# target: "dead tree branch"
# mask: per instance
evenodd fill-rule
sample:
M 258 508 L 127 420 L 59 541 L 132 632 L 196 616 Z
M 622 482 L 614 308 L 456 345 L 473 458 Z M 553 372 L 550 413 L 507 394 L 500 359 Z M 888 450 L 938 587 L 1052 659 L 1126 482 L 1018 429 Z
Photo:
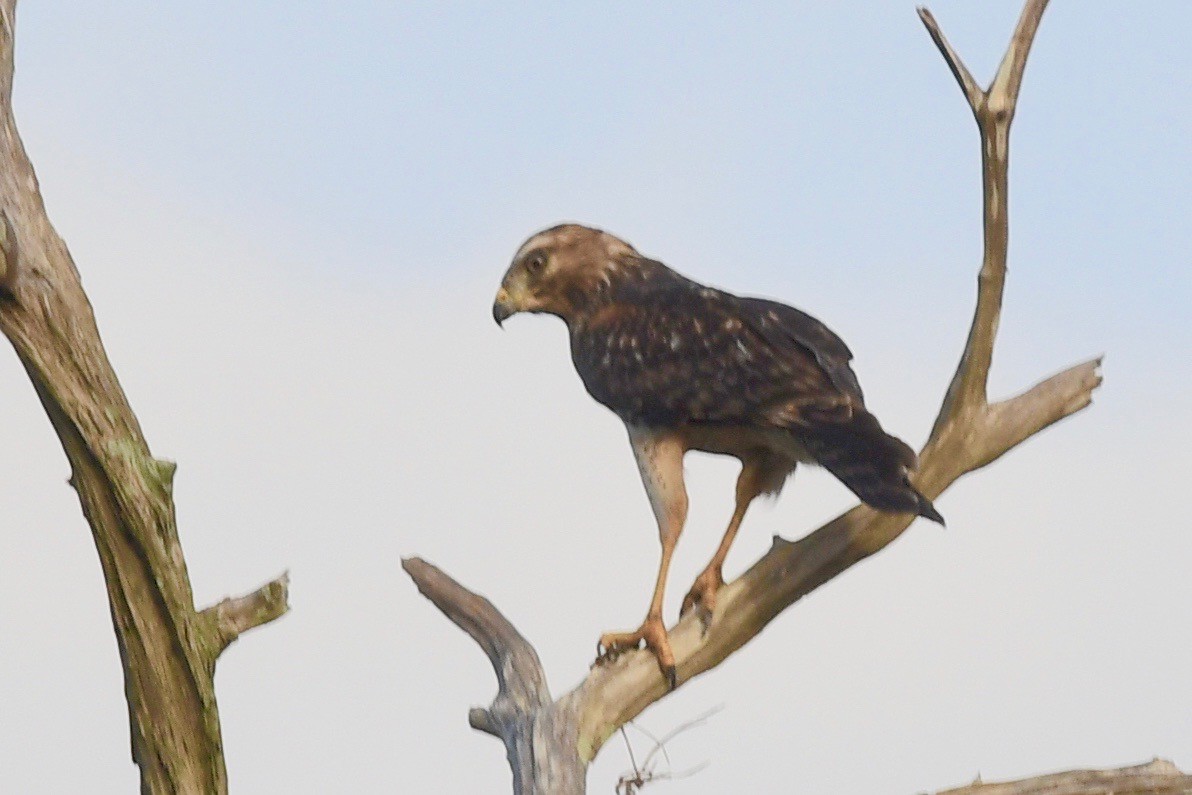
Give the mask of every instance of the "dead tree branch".
M 226 598 L 217 604 L 207 608 L 200 613 L 200 620 L 213 623 L 215 635 L 219 642 L 215 652 L 216 656 L 237 639 L 243 633 L 279 618 L 288 611 L 288 598 L 289 576 L 287 572 L 253 592 L 240 597 Z
M 286 610 L 288 580 L 283 576 L 252 595 L 197 612 L 177 531 L 172 490 L 175 464 L 153 456 L 103 348 L 90 305 L 69 252 L 47 217 L 35 173 L 19 137 L 12 111 L 15 0 L 0 0 L 0 252 L 0 327 L 23 364 L 72 465 L 71 480 L 92 530 L 103 571 L 124 672 L 131 727 L 132 757 L 141 770 L 142 791 L 152 793 L 224 793 L 227 785 L 213 679 L 216 657 L 241 632 L 281 616 Z
M 1001 783 L 984 783 L 979 780 L 968 786 L 939 792 L 935 795 L 1104 795 L 1108 793 L 1119 795 L 1192 795 L 1192 776 L 1181 772 L 1171 761 L 1156 759 L 1147 764 L 1108 770 L 1078 770 Z
M 982 145 L 984 252 L 979 274 L 977 304 L 964 351 L 922 455 L 915 485 L 932 500 L 962 476 L 986 465 L 1038 432 L 1087 406 L 1100 381 L 1099 359 L 1089 360 L 1049 378 L 1015 398 L 991 404 L 987 401 L 987 383 L 1004 290 L 1008 239 L 1008 152 L 1009 132 L 1030 46 L 1047 0 L 1028 0 L 1007 52 L 989 89 L 980 89 L 929 13 L 921 8 L 920 15 L 960 85 L 978 123 Z M 862 504 L 796 542 L 775 539 L 772 549 L 739 578 L 719 591 L 716 613 L 707 631 L 694 613 L 671 628 L 670 639 L 682 683 L 712 668 L 756 636 L 767 623 L 800 598 L 892 542 L 908 528 L 913 516 L 878 512 Z M 534 765 L 561 764 L 570 770 L 579 764 L 580 777 L 567 779 L 568 786 L 545 787 L 514 765 L 516 793 L 583 793 L 582 770 L 616 730 L 669 692 L 654 659 L 647 651 L 625 653 L 614 662 L 596 667 L 578 687 L 553 703 L 538 690 L 534 697 L 541 705 L 518 725 L 484 723 L 485 732 L 495 728 L 507 745 L 521 743 L 546 717 L 556 729 L 557 745 L 532 747 Z M 503 633 L 487 632 L 483 641 L 457 617 L 475 609 L 469 600 L 479 599 L 435 568 L 415 558 L 404 565 L 424 593 L 428 573 L 451 587 L 438 587 L 434 604 L 476 638 L 495 661 L 522 660 L 521 672 L 497 669 L 503 683 L 516 678 L 546 683 L 533 651 L 491 650 L 490 643 L 498 637 L 516 637 L 519 649 L 526 643 L 511 627 Z M 486 625 L 508 625 L 504 618 L 485 600 Z
M 534 648 L 488 600 L 468 590 L 438 568 L 418 558 L 403 560 L 403 568 L 414 581 L 420 592 L 479 644 L 488 656 L 498 679 L 498 694 L 489 708 L 474 707 L 469 713 L 470 726 L 503 739 L 513 774 L 515 792 L 564 793 L 582 791 L 586 764 L 574 754 L 555 754 L 555 748 L 575 747 L 575 722 L 552 703 L 545 673 Z

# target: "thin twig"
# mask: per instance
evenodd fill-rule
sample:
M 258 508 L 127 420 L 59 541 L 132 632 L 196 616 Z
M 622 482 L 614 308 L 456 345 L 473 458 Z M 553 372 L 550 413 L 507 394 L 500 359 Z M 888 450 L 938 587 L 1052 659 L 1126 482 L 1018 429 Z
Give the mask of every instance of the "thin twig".
M 668 765 L 672 764 L 667 751 L 662 745 L 664 741 L 635 721 L 629 721 L 627 725 L 631 725 L 634 729 L 643 734 L 654 743 L 654 750 L 662 746 L 662 752 Z M 653 749 L 649 755 L 653 756 Z M 646 759 L 648 764 L 649 758 Z
M 626 749 L 630 759 L 631 765 L 635 779 L 641 779 L 641 772 L 635 758 L 635 756 L 624 725 L 619 728 L 619 730 L 625 744 Z
M 686 731 L 703 724 L 711 717 L 723 709 L 722 704 L 676 727 L 660 739 L 642 727 L 632 723 L 633 727 L 654 741 L 654 746 L 639 767 L 634 757 L 632 749 L 624 730 L 624 726 L 620 727 L 620 732 L 625 740 L 633 769 L 632 774 L 623 774 L 618 780 L 615 791 L 624 795 L 632 795 L 651 782 L 664 779 L 675 780 L 689 777 L 708 767 L 706 761 L 684 771 L 675 772 L 666 745 L 671 740 Z M 653 758 L 659 753 L 663 754 L 668 770 L 662 774 L 654 771 Z
M 655 747 L 646 758 L 643 764 L 648 766 L 654 755 L 661 749 L 669 766 L 670 760 L 665 749 L 666 743 L 683 733 L 693 728 L 703 725 L 710 718 L 725 709 L 723 705 L 719 705 L 698 716 L 676 727 L 666 734 L 657 742 Z
M 920 6 L 916 9 L 918 14 L 970 104 L 974 109 L 979 105 L 984 93 L 966 66 L 947 40 L 932 13 L 925 7 Z

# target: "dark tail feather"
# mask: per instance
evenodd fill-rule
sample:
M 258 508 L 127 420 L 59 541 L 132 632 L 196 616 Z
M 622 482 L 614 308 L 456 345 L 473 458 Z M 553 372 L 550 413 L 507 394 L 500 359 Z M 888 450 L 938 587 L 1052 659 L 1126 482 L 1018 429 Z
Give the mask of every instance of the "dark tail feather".
M 797 435 L 804 446 L 820 465 L 827 469 L 868 505 L 884 511 L 913 513 L 944 525 L 944 520 L 930 501 L 909 484 L 908 474 L 917 467 L 917 456 L 911 448 L 899 439 L 884 432 L 875 417 L 867 412 L 853 415 L 849 422 L 840 424 L 823 424 L 811 431 L 802 431 Z

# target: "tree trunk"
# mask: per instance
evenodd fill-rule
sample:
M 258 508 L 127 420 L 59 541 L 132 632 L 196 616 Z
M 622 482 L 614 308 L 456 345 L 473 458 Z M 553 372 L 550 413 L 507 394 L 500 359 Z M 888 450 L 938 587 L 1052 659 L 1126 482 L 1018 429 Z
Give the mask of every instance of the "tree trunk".
M 176 526 L 172 489 L 175 464 L 153 456 L 102 346 L 90 305 L 68 250 L 48 220 L 34 171 L 16 129 L 12 111 L 15 0 L 0 0 L 0 237 L 0 326 L 25 368 L 71 463 L 71 481 L 90 525 L 103 570 L 122 665 L 130 718 L 132 757 L 140 769 L 143 793 L 224 793 L 227 785 L 213 679 L 216 658 L 241 632 L 282 615 L 287 609 L 287 579 L 285 574 L 252 594 L 196 611 Z

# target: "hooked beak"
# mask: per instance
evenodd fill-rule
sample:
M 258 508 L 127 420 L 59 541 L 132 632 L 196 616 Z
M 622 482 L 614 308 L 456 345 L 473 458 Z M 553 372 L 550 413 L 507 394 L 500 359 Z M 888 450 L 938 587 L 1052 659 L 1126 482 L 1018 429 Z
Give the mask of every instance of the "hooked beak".
M 503 322 L 509 317 L 519 311 L 511 304 L 511 297 L 508 291 L 503 287 L 498 290 L 492 309 L 493 318 L 499 327 L 503 327 Z

